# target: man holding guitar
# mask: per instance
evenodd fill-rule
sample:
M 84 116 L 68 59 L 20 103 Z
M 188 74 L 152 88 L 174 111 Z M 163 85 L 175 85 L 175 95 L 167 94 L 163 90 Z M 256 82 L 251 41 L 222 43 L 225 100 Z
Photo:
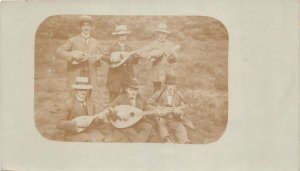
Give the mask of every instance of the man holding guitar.
M 103 60 L 107 62 L 110 66 L 108 70 L 107 79 L 107 83 L 106 83 L 109 93 L 110 98 L 110 102 L 112 102 L 119 94 L 124 92 L 123 82 L 125 80 L 135 76 L 133 66 L 139 62 L 139 57 L 135 54 L 137 53 L 131 53 L 129 54 L 125 52 L 131 52 L 132 48 L 128 45 L 127 38 L 128 34 L 132 31 L 128 31 L 126 25 L 117 25 L 116 28 L 115 32 L 112 33 L 113 35 L 118 36 L 118 42 L 113 45 L 109 48 L 109 52 L 111 55 L 103 57 Z M 113 54 L 117 54 L 116 59 Z M 125 56 L 125 54 L 127 55 L 129 56 Z
M 96 72 L 96 67 L 99 65 L 101 56 L 100 51 L 100 47 L 99 43 L 95 38 L 91 37 L 91 32 L 94 27 L 93 23 L 93 19 L 89 16 L 81 16 L 79 22 L 81 29 L 81 34 L 71 38 L 61 46 L 57 50 L 57 54 L 64 59 L 67 63 L 67 86 L 71 91 L 71 85 L 75 83 L 76 77 L 81 76 L 88 77 L 94 90 L 97 88 L 97 84 L 96 79 L 97 79 Z
M 157 30 L 156 28 L 157 36 L 157 40 L 156 40 L 152 42 L 147 46 L 143 48 L 141 52 L 138 54 L 143 58 L 147 58 L 151 60 L 152 60 L 152 64 L 151 73 L 154 90 L 154 92 L 156 92 L 161 89 L 162 84 L 160 84 L 164 81 L 166 73 L 172 70 L 172 64 L 176 62 L 176 55 L 175 50 L 179 49 L 180 47 L 179 45 L 175 45 L 175 44 L 167 40 L 167 35 L 171 33 L 168 29 L 167 25 L 164 23 L 159 23 Z
M 74 92 L 74 97 L 67 100 L 65 110 L 57 124 L 57 128 L 65 131 L 64 139 L 67 141 L 103 141 L 104 137 L 100 131 L 96 130 L 96 125 L 101 125 L 104 121 L 107 115 L 106 113 L 100 113 L 96 115 L 95 107 L 93 102 L 90 98 L 90 94 L 89 91 L 92 91 L 92 86 L 90 85 L 87 77 L 76 77 L 76 83 L 72 85 Z
M 163 109 L 158 112 L 157 119 L 160 136 L 163 141 L 167 143 L 173 142 L 172 136 L 170 135 L 169 131 L 173 130 L 175 137 L 177 143 L 190 143 L 185 125 L 192 129 L 194 128 L 194 126 L 184 113 L 184 109 L 186 105 L 182 97 L 176 90 L 176 75 L 173 71 L 166 74 L 165 85 L 166 85 L 165 89 L 161 91 L 157 91 L 148 101 L 149 105 L 155 106 Z

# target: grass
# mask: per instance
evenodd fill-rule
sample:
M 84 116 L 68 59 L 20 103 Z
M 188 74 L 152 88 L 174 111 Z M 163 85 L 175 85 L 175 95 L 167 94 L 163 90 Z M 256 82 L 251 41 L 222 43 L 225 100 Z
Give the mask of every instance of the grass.
M 196 144 L 204 144 L 213 142 L 222 136 L 226 128 L 228 116 L 227 60 L 228 52 L 228 44 L 227 40 L 221 41 L 199 41 L 188 38 L 179 42 L 182 47 L 178 54 L 178 58 L 177 63 L 173 66 L 177 74 L 179 90 L 185 93 L 185 99 L 193 106 L 189 112 L 192 121 L 197 129 L 189 131 L 189 136 L 192 142 Z M 68 95 L 66 88 L 66 63 L 62 60 L 56 57 L 55 50 L 64 42 L 60 40 L 50 39 L 41 39 L 37 38 L 35 49 L 35 120 L 36 126 L 40 133 L 45 137 L 52 140 L 62 140 L 62 132 L 55 129 L 59 116 L 63 113 L 64 103 Z M 151 64 L 146 61 L 141 61 L 135 68 L 139 81 L 142 86 L 140 93 L 147 98 L 151 97 L 152 88 L 152 84 L 148 77 Z M 108 65 L 104 63 L 98 70 L 98 83 L 100 87 L 101 95 L 101 99 L 97 99 L 105 104 L 108 104 L 108 93 L 105 86 Z M 148 41 L 130 40 L 132 47 L 136 49 L 146 45 Z M 115 41 L 113 40 L 99 40 L 104 50 Z M 98 110 L 102 110 L 104 106 L 99 106 Z

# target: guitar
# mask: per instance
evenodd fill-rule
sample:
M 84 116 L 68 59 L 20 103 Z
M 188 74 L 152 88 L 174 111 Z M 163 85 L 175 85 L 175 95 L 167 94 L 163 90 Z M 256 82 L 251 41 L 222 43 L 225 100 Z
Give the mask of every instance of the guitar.
M 101 118 L 106 118 L 104 117 L 108 114 L 107 111 L 102 111 L 104 112 L 101 112 L 95 115 L 89 116 L 91 115 L 80 116 L 73 119 L 71 120 L 76 122 L 80 120 L 86 120 L 87 124 L 88 123 L 86 127 L 77 127 L 76 130 L 78 133 L 82 132 L 91 124 L 94 119 L 98 117 Z
M 114 120 L 110 120 L 111 123 L 114 127 L 119 128 L 125 128 L 133 125 L 139 121 L 143 116 L 155 114 L 159 111 L 158 110 L 154 110 L 144 111 L 133 106 L 127 105 L 119 105 L 115 107 L 114 106 L 115 114 L 116 114 L 118 119 Z M 160 106 L 159 109 L 161 114 L 158 116 L 164 116 L 171 113 L 174 109 L 174 107 L 166 107 Z M 184 107 L 178 107 L 182 110 L 186 108 Z

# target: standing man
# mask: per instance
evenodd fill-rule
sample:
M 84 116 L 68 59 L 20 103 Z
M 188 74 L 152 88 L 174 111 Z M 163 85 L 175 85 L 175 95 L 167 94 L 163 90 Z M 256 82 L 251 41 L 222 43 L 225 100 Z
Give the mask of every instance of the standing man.
M 157 30 L 156 28 L 157 36 L 157 40 L 154 41 L 147 46 L 143 48 L 143 50 L 139 55 L 143 58 L 147 58 L 152 60 L 152 66 L 151 70 L 153 86 L 154 88 L 154 92 L 156 92 L 161 89 L 161 84 L 164 80 L 167 72 L 171 70 L 172 63 L 176 62 L 176 55 L 175 51 L 176 49 L 174 44 L 170 42 L 166 39 L 168 34 L 170 34 L 170 32 L 168 29 L 167 25 L 164 23 L 159 23 Z
M 139 121 L 135 124 L 127 128 L 117 129 L 114 130 L 111 136 L 116 140 L 113 141 L 134 142 L 148 142 L 152 130 L 152 126 L 151 121 L 144 117 Z M 140 109 L 144 111 L 146 110 L 150 110 L 150 108 L 147 104 L 146 100 L 140 95 L 138 91 L 139 89 L 138 83 L 136 78 L 129 78 L 131 79 L 127 79 L 124 83 L 126 93 L 118 95 L 115 99 L 110 105 L 110 107 L 114 107 L 120 105 L 130 105 Z M 109 115 L 113 118 L 114 113 L 113 115 L 113 113 Z
M 187 130 L 185 126 L 187 126 L 193 130 L 194 126 L 184 113 L 183 107 L 186 106 L 184 101 L 181 95 L 177 92 L 176 87 L 176 76 L 174 72 L 169 72 L 166 76 L 165 85 L 166 85 L 165 89 L 161 91 L 157 91 L 148 101 L 149 105 L 155 106 L 159 108 L 164 108 L 159 112 L 157 119 L 160 136 L 162 140 L 167 143 L 173 142 L 173 139 L 170 133 L 171 131 L 174 132 L 176 143 L 190 143 L 187 133 Z
M 96 117 L 92 120 L 92 124 L 84 117 L 82 118 L 81 116 L 90 116 L 88 118 L 93 116 L 96 114 L 95 107 L 93 102 L 90 98 L 90 94 L 89 91 L 92 91 L 92 86 L 90 85 L 87 77 L 77 77 L 76 82 L 72 87 L 74 92 L 74 96 L 69 98 L 66 102 L 66 105 L 64 109 L 64 113 L 62 114 L 60 119 L 57 124 L 57 128 L 65 131 L 64 139 L 67 141 L 77 141 L 81 142 L 88 141 L 103 141 L 104 137 L 99 130 L 96 129 L 97 125 L 101 125 L 104 121 L 106 116 L 100 117 L 102 116 Z M 86 130 L 82 131 L 79 129 L 83 128 Z
M 67 63 L 67 87 L 71 89 L 71 85 L 75 83 L 76 77 L 81 76 L 88 77 L 94 90 L 97 88 L 97 81 L 96 68 L 100 63 L 100 57 L 101 59 L 100 51 L 100 47 L 99 43 L 95 38 L 91 37 L 91 32 L 94 28 L 92 16 L 81 16 L 79 19 L 79 24 L 81 28 L 81 34 L 71 38 L 67 41 L 61 46 L 57 50 L 57 54 L 64 59 Z
M 137 55 L 133 54 L 120 66 L 114 68 L 110 67 L 108 70 L 107 79 L 107 83 L 106 83 L 109 93 L 110 98 L 110 102 L 112 102 L 119 94 L 124 92 L 124 86 L 123 84 L 124 80 L 131 78 L 135 76 L 134 71 L 133 65 L 137 64 L 139 62 L 139 58 Z M 130 32 L 132 31 L 128 31 L 126 25 L 118 25 L 117 27 L 116 25 L 116 30 L 112 34 L 118 37 L 118 42 L 113 45 L 109 48 L 109 53 L 118 52 L 122 51 L 125 52 L 131 52 L 133 49 L 128 45 L 127 41 L 127 37 Z M 116 60 L 112 61 L 112 59 L 110 56 L 107 56 L 103 57 L 104 62 L 105 61 L 109 64 L 116 63 L 120 62 L 120 58 Z

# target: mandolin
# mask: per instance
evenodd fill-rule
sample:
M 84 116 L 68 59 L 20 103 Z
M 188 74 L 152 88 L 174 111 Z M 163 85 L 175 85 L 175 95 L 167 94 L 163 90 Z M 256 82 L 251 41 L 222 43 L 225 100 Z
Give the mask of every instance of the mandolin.
M 114 127 L 119 128 L 125 128 L 133 125 L 143 118 L 143 116 L 155 114 L 160 110 L 160 116 L 163 116 L 172 113 L 174 107 L 161 107 L 163 106 L 157 107 L 159 108 L 155 110 L 143 111 L 133 106 L 127 105 L 119 105 L 115 107 L 114 108 L 118 119 L 114 120 L 110 120 L 111 123 Z M 185 109 L 187 107 L 180 107 L 181 110 Z
M 79 133 L 84 131 L 93 121 L 94 119 L 98 117 L 101 118 L 105 118 L 106 114 L 107 116 L 107 111 L 102 111 L 104 112 L 101 112 L 97 114 L 90 116 L 92 115 L 86 115 L 77 117 L 71 120 L 76 122 L 80 120 L 87 120 L 88 124 L 88 126 L 86 127 L 77 127 L 76 131 Z

